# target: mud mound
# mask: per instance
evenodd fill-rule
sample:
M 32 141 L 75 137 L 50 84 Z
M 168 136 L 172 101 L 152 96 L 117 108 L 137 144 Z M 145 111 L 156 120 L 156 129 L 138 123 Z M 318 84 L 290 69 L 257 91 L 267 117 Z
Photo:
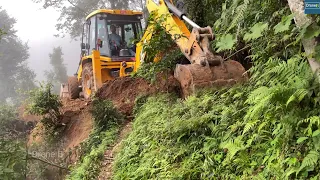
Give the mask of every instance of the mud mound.
M 132 114 L 133 109 L 135 100 L 139 95 L 149 95 L 164 92 L 171 92 L 180 93 L 180 85 L 178 81 L 174 78 L 173 73 L 167 74 L 161 74 L 157 75 L 157 81 L 153 84 L 146 80 L 142 78 L 133 78 L 129 77 L 119 78 L 109 81 L 103 85 L 103 87 L 98 90 L 96 94 L 98 98 L 99 97 L 103 99 L 107 99 L 112 100 L 114 104 L 120 111 L 128 116 Z
M 93 124 L 90 109 L 91 106 L 90 101 L 86 101 L 81 99 L 72 100 L 62 99 L 63 106 L 61 112 L 63 117 L 61 123 L 66 126 L 62 134 L 61 141 L 62 148 L 66 151 L 72 150 L 74 148 L 80 145 L 81 142 L 88 138 L 91 131 Z M 43 138 L 44 134 L 44 130 L 41 122 L 39 122 L 29 137 L 29 145 L 34 143 L 41 144 L 45 142 Z M 73 160 L 77 159 L 74 156 Z
M 91 103 L 90 101 L 86 101 L 82 99 L 77 99 L 75 100 L 62 100 L 63 104 L 62 112 L 64 117 L 63 118 L 63 123 L 67 124 L 67 126 L 65 130 L 64 137 L 67 140 L 65 146 L 66 149 L 71 149 L 77 146 L 88 137 L 92 129 L 93 123 L 92 117 L 90 111 Z

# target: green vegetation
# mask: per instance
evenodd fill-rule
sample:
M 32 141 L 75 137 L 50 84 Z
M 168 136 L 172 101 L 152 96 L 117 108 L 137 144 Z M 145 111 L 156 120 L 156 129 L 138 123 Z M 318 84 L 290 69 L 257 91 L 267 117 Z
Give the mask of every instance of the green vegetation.
M 208 92 L 189 97 L 186 101 L 176 100 L 168 95 L 163 95 L 149 98 L 147 102 L 136 111 L 136 118 L 134 124 L 133 131 L 125 142 L 123 148 L 116 158 L 115 169 L 115 179 L 248 179 L 252 178 L 256 179 L 319 178 L 319 159 L 320 125 L 318 95 L 320 86 L 314 79 L 304 58 L 295 57 L 290 59 L 286 62 L 282 62 L 277 59 L 268 60 L 264 68 L 266 73 L 261 73 L 257 78 L 253 78 L 250 83 L 240 86 L 208 93 Z
M 25 176 L 27 171 L 27 167 L 26 165 L 27 161 L 25 157 L 27 156 L 26 151 L 23 147 L 24 145 L 25 144 L 20 141 L 11 139 L 5 139 L 1 137 L 0 140 L 0 173 L 1 179 L 6 180 L 16 179 L 17 180 L 21 180 L 25 179 Z
M 118 112 L 110 101 L 106 100 L 95 99 L 93 102 L 93 106 L 92 113 L 94 120 L 94 128 L 87 141 L 84 142 L 81 146 L 81 153 L 82 155 L 78 164 L 72 169 L 70 175 L 66 178 L 72 180 L 84 180 L 95 179 L 99 174 L 101 166 L 101 161 L 107 148 L 111 146 L 115 141 L 119 130 L 119 126 L 123 121 L 124 117 L 120 114 Z
M 43 124 L 48 142 L 52 142 L 57 139 L 57 138 L 63 130 L 65 125 L 64 126 L 61 122 L 62 118 L 61 114 L 60 109 L 62 106 L 62 104 L 60 100 L 58 95 L 55 95 L 52 91 L 52 84 L 49 83 L 45 84 L 40 84 L 40 87 L 34 90 L 30 91 L 29 96 L 28 103 L 27 112 L 33 115 L 37 115 L 42 117 L 41 119 L 41 123 Z
M 1 105 L 0 108 L 0 175 L 4 180 L 15 179 L 19 180 L 20 179 L 24 179 L 26 171 L 26 159 L 22 157 L 26 157 L 26 152 L 23 147 L 24 145 L 17 136 L 12 134 L 10 131 L 12 128 L 12 121 L 16 120 L 17 114 L 14 107 L 6 105 Z
M 0 128 L 1 126 L 0 133 L 1 135 L 5 133 L 6 132 L 7 132 L 6 128 L 9 124 L 11 122 L 14 120 L 16 120 L 17 114 L 17 113 L 14 107 L 7 105 L 0 105 Z
M 196 1 L 192 0 L 187 3 L 189 13 L 197 20 L 214 28 L 217 40 L 212 43 L 212 48 L 217 51 L 226 59 L 231 58 L 242 62 L 249 61 L 254 65 L 249 72 L 251 76 L 250 80 L 245 84 L 236 86 L 229 89 L 209 90 L 187 98 L 186 101 L 172 97 L 168 94 L 139 100 L 135 112 L 135 117 L 133 131 L 125 141 L 121 151 L 117 156 L 114 168 L 114 179 L 320 179 L 319 169 L 320 145 L 319 91 L 320 87 L 318 80 L 311 72 L 302 46 L 301 39 L 306 38 L 313 38 L 319 35 L 319 18 L 315 17 L 312 24 L 299 29 L 295 26 L 291 12 L 286 1 L 269 0 L 264 2 L 248 0 L 227 1 L 207 0 Z M 217 13 L 207 13 L 213 11 Z M 317 58 L 317 54 L 312 55 Z
M 156 75 L 159 73 L 166 73 L 174 69 L 176 64 L 182 62 L 184 56 L 181 52 L 179 48 L 177 49 L 174 41 L 182 37 L 176 35 L 173 40 L 171 36 L 166 30 L 167 26 L 171 25 L 166 23 L 167 16 L 163 15 L 159 16 L 156 12 L 152 12 L 148 18 L 148 22 L 149 28 L 145 30 L 147 34 L 153 37 L 147 42 L 143 43 L 143 53 L 145 53 L 144 61 L 139 69 L 133 76 L 136 77 L 141 77 L 150 81 L 153 83 L 156 81 Z M 158 62 L 154 62 L 155 59 L 162 59 Z

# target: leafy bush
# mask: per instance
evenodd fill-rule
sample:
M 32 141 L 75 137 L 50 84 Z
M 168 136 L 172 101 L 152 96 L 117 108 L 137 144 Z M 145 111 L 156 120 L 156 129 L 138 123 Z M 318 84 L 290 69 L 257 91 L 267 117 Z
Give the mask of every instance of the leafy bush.
M 143 63 L 137 72 L 137 73 L 132 76 L 141 77 L 153 83 L 157 80 L 157 74 L 162 73 L 170 73 L 170 71 L 173 71 L 176 66 L 176 64 L 181 63 L 183 60 L 183 55 L 180 50 L 180 49 L 173 51 L 165 55 L 159 62 L 155 63 L 156 62 Z
M 186 101 L 176 100 L 174 104 L 168 94 L 157 97 L 151 97 L 139 110 L 134 123 L 134 130 L 125 141 L 124 146 L 116 158 L 114 173 L 114 179 L 296 179 L 318 179 L 320 164 L 318 160 L 319 156 L 320 120 L 318 116 L 320 104 L 318 103 L 320 85 L 314 78 L 304 58 L 294 57 L 285 62 L 278 59 L 270 59 L 264 67 L 265 72 L 260 74 L 248 84 L 218 91 L 189 97 Z
M 94 126 L 102 131 L 105 130 L 110 129 L 108 128 L 112 127 L 120 124 L 124 118 L 122 114 L 121 115 L 110 100 L 106 100 L 96 99 L 93 102 L 93 107 L 91 111 L 92 115 L 94 118 Z
M 5 105 L 1 105 L 0 108 L 0 175 L 2 179 L 15 179 L 20 180 L 24 179 L 27 168 L 26 167 L 26 155 L 26 151 L 24 148 L 24 144 L 18 139 L 9 132 L 11 128 L 12 123 L 11 122 L 17 119 L 17 113 L 13 106 Z
M 14 108 L 14 107 L 7 105 L 0 105 L 0 134 L 1 134 L 5 133 L 7 128 L 8 128 L 7 126 L 9 125 L 11 121 L 16 120 L 17 116 L 17 113 L 15 109 Z
M 119 130 L 119 126 L 123 121 L 124 117 L 119 113 L 113 105 L 111 101 L 107 100 L 95 99 L 93 102 L 92 114 L 94 119 L 94 129 L 87 140 L 81 144 L 81 156 L 80 161 L 72 170 L 70 174 L 66 179 L 95 179 L 99 174 L 101 166 L 101 160 L 103 159 L 105 150 L 111 145 L 113 144 L 116 139 Z
M 176 64 L 179 62 L 182 62 L 184 56 L 181 52 L 179 48 L 176 48 L 175 41 L 183 36 L 175 34 L 173 39 L 172 36 L 169 32 L 170 32 L 171 25 L 167 23 L 167 15 L 160 15 L 155 11 L 150 14 L 148 20 L 148 24 L 149 28 L 145 30 L 146 36 L 151 36 L 152 38 L 143 43 L 142 49 L 146 55 L 144 61 L 138 71 L 134 76 L 142 77 L 154 83 L 156 79 L 156 74 L 163 72 L 167 72 L 174 69 Z
M 61 124 L 60 119 L 61 121 L 61 115 L 60 108 L 62 105 L 61 101 L 59 100 L 59 96 L 52 93 L 52 86 L 49 82 L 48 84 L 40 84 L 40 88 L 30 91 L 30 95 L 28 101 L 29 103 L 27 108 L 27 112 L 33 115 L 38 115 L 42 116 L 42 117 L 41 121 L 44 126 L 49 139 L 55 139 L 55 137 L 59 135 L 58 129 L 56 128 L 60 127 L 64 127 Z
M 0 138 L 0 173 L 1 179 L 6 180 L 14 179 L 18 180 L 22 180 L 25 179 L 25 175 L 27 170 L 26 162 L 27 163 L 26 159 L 26 155 L 27 155 L 26 151 L 23 147 L 23 143 L 19 141 L 10 139 L 4 139 Z

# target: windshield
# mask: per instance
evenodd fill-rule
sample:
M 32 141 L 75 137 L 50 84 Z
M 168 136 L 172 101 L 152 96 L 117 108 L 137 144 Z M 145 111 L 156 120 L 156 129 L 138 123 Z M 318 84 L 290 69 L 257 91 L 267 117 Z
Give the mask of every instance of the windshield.
M 100 50 L 100 54 L 103 56 L 124 56 L 133 57 L 135 56 L 136 46 L 135 44 L 138 43 L 134 40 L 141 38 L 141 34 L 142 30 L 141 23 L 138 21 L 134 22 L 116 21 L 109 21 L 102 19 L 101 21 L 98 17 L 98 24 L 97 22 L 98 30 L 98 38 L 102 40 L 103 42 L 103 46 Z

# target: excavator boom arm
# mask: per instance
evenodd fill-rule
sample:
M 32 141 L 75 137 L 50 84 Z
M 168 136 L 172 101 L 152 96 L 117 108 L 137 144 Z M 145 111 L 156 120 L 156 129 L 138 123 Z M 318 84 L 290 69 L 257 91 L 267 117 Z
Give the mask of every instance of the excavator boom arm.
M 180 38 L 175 40 L 177 44 L 187 59 L 193 64 L 198 64 L 204 66 L 208 65 L 208 63 L 219 65 L 221 62 L 221 58 L 214 56 L 212 52 L 209 49 L 209 42 L 213 40 L 214 38 L 211 27 L 202 28 L 190 19 L 182 12 L 172 4 L 172 1 L 164 0 L 147 0 L 147 7 L 149 12 L 157 11 L 159 16 L 162 15 L 166 15 L 167 19 L 164 26 L 169 34 L 174 38 L 180 35 Z M 183 20 L 193 27 L 191 34 L 187 27 Z
M 210 41 L 214 41 L 214 36 L 211 27 L 202 28 L 190 19 L 182 12 L 172 4 L 172 0 L 147 0 L 146 2 L 147 8 L 150 13 L 156 11 L 158 16 L 162 16 L 165 15 L 166 19 L 163 25 L 179 47 L 181 51 L 191 64 L 185 65 L 178 64 L 176 67 L 174 77 L 180 82 L 182 89 L 182 95 L 186 96 L 195 91 L 195 89 L 199 87 L 216 86 L 223 86 L 233 84 L 247 78 L 242 76 L 245 72 L 245 70 L 239 62 L 230 60 L 226 61 L 220 56 L 214 54 L 210 49 Z M 137 49 L 138 55 L 136 69 L 140 64 L 143 60 L 141 44 L 152 38 L 152 33 L 149 31 L 153 28 L 149 26 L 139 45 L 141 49 Z M 184 21 L 193 27 L 192 33 L 189 31 Z M 175 39 L 178 35 L 179 39 Z M 158 59 L 154 60 L 158 62 Z

